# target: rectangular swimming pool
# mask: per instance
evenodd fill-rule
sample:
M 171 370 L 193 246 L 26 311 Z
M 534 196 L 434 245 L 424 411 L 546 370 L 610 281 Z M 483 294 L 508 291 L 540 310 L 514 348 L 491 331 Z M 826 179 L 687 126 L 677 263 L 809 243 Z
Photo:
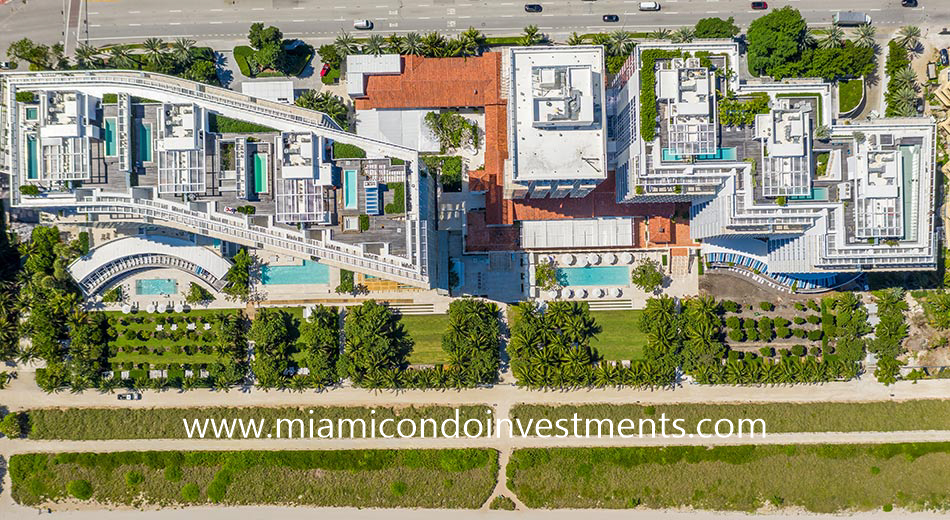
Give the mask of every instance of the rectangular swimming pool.
M 348 210 L 358 209 L 357 174 L 357 170 L 344 170 L 344 209 L 350 209 Z
M 27 147 L 28 159 L 27 163 L 28 167 L 27 176 L 28 179 L 38 179 L 38 145 L 36 137 L 37 136 L 31 135 L 27 137 Z
M 267 156 L 263 153 L 254 153 L 254 193 L 267 193 Z
M 606 266 L 602 267 L 582 267 L 558 268 L 558 279 L 561 285 L 566 286 L 628 286 L 630 283 L 630 271 L 629 267 L 623 266 Z
M 38 108 L 36 107 L 30 107 L 26 108 L 26 119 L 29 121 L 36 121 L 38 118 Z
M 733 147 L 729 148 L 719 148 L 715 154 L 697 155 L 695 160 L 702 161 L 735 161 L 737 157 L 737 149 Z M 664 148 L 662 151 L 662 161 L 681 161 L 686 159 L 675 153 L 674 149 Z
M 261 269 L 261 282 L 265 285 L 288 285 L 325 284 L 329 283 L 329 266 L 311 261 L 304 261 L 302 266 L 276 266 L 264 265 Z
M 138 122 L 138 137 L 139 143 L 138 152 L 139 156 L 138 159 L 142 162 L 152 162 L 152 128 L 150 123 L 146 123 Z
M 116 118 L 106 118 L 103 129 L 104 129 L 104 137 L 106 152 L 106 156 L 111 157 L 115 157 L 117 154 Z
M 789 200 L 796 200 L 819 201 L 825 201 L 829 200 L 829 187 L 813 187 L 809 196 L 789 197 Z
M 177 293 L 177 282 L 173 279 L 138 279 L 135 284 L 136 294 L 141 295 L 173 295 Z

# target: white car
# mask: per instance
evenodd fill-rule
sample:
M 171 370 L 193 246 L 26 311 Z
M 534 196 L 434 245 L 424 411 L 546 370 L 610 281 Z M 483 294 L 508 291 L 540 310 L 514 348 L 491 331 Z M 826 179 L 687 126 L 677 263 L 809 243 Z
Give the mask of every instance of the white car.
M 369 30 L 373 29 L 373 22 L 369 20 L 355 20 L 353 24 L 354 29 L 361 30 Z
M 12 69 L 13 67 L 12 63 L 7 61 L 0 61 L 0 69 Z

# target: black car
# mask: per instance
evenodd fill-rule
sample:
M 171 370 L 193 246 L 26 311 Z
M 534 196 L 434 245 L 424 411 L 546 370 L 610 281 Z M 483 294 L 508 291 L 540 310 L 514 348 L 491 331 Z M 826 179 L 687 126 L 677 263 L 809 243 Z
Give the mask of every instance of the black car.
M 526 4 L 524 7 L 525 11 L 529 13 L 538 13 L 542 12 L 542 6 L 539 4 Z
M 139 392 L 130 392 L 128 393 L 122 393 L 117 395 L 117 400 L 141 400 L 142 396 Z
M 948 55 L 948 51 L 945 47 L 944 49 L 941 49 L 939 54 L 940 56 L 940 64 L 944 66 L 949 65 L 950 65 L 950 55 Z
M 916 0 L 902 0 L 901 2 L 901 6 L 904 7 L 909 7 L 913 8 L 918 6 L 918 1 Z
M 604 15 L 602 18 L 604 22 L 611 23 L 615 23 L 619 21 L 619 16 L 617 15 L 610 14 L 608 15 Z

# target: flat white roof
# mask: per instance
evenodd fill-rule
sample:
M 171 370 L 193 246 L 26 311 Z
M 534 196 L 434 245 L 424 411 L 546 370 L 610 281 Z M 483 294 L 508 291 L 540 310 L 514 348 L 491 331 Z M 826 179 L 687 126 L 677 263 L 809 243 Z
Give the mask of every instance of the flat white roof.
M 419 109 L 375 109 L 371 110 L 357 110 L 356 115 L 356 131 L 358 135 L 372 139 L 382 140 L 418 150 L 422 152 L 438 153 L 441 149 L 440 142 L 424 122 L 425 115 L 431 110 Z
M 634 246 L 633 235 L 633 218 L 618 217 L 618 218 L 584 219 L 537 221 L 521 221 L 521 242 L 523 247 L 527 249 L 612 247 L 630 247 Z
M 558 48 L 510 48 L 510 105 L 513 115 L 510 126 L 513 180 L 518 181 L 568 179 L 572 180 L 601 179 L 606 177 L 606 151 L 603 48 L 599 46 L 577 46 Z
M 402 73 L 402 60 L 400 54 L 386 54 L 378 55 L 364 54 L 354 55 L 347 55 L 346 64 L 346 81 L 348 94 L 353 97 L 365 96 L 365 75 L 398 74 Z
M 256 98 L 264 99 L 276 102 L 289 103 L 293 103 L 295 99 L 293 81 L 287 81 L 283 80 L 275 81 L 246 81 L 241 84 L 242 93 Z

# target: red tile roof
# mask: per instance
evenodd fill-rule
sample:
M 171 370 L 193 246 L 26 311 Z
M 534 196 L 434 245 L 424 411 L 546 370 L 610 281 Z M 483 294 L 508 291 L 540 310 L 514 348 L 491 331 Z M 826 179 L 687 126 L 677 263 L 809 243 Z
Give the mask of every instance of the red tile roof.
M 371 75 L 366 78 L 366 97 L 355 101 L 355 109 L 362 110 L 377 108 L 423 108 L 478 107 L 499 102 L 500 90 L 500 53 L 486 53 L 479 57 L 455 58 L 429 58 L 409 55 L 403 57 L 403 73 L 399 75 Z

